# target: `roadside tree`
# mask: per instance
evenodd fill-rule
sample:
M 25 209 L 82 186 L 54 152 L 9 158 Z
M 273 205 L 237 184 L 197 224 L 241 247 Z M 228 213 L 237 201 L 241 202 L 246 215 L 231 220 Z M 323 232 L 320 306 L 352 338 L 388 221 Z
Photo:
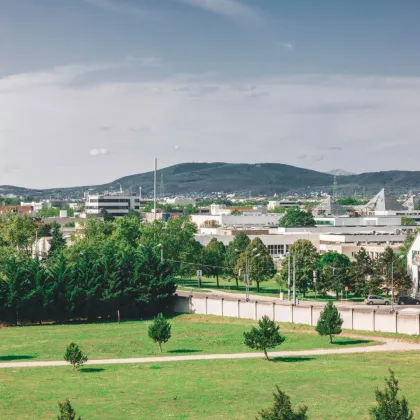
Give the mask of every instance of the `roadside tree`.
M 272 279 L 276 273 L 273 261 L 269 253 L 267 248 L 263 243 L 260 238 L 256 237 L 249 243 L 244 252 L 240 255 L 235 268 L 236 272 L 240 271 L 245 274 L 247 265 L 248 263 L 249 281 L 257 283 L 257 292 L 259 292 L 260 283 Z
M 319 261 L 320 275 L 322 283 L 327 290 L 333 290 L 336 294 L 336 298 L 338 299 L 340 291 L 342 292 L 350 284 L 349 279 L 349 275 L 350 259 L 345 255 L 330 251 L 322 255 Z
M 233 241 L 231 241 L 226 249 L 225 260 L 226 271 L 226 275 L 234 277 L 236 282 L 236 288 L 239 288 L 238 282 L 239 280 L 239 273 L 235 268 L 240 257 L 240 254 L 244 252 L 249 244 L 250 240 L 248 236 L 243 232 L 239 232 L 235 237 Z

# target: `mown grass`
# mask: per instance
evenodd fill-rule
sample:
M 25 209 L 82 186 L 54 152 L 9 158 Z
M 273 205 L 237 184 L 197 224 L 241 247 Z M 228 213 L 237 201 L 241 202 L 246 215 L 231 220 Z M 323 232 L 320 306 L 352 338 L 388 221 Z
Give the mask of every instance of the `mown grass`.
M 420 378 L 417 367 L 420 361 L 420 353 L 378 353 L 374 354 L 335 355 L 300 358 L 290 358 L 269 362 L 262 359 L 151 363 L 134 365 L 107 365 L 84 368 L 79 372 L 73 372 L 71 367 L 15 369 L 0 369 L 0 418 L 26 420 L 55 418 L 58 413 L 57 401 L 68 397 L 79 415 L 88 420 L 122 419 L 126 420 L 151 419 L 221 419 L 255 419 L 259 410 L 272 405 L 272 394 L 276 384 L 290 396 L 294 405 L 305 404 L 309 406 L 308 416 L 312 419 L 368 419 L 368 409 L 375 404 L 374 391 L 376 387 L 382 388 L 390 366 L 395 372 L 402 390 L 417 418 L 420 414 Z
M 197 278 L 190 279 L 178 278 L 176 282 L 180 290 L 184 290 L 196 292 L 206 292 L 210 289 L 214 289 L 224 291 L 224 292 L 245 294 L 245 286 L 243 282 L 239 282 L 239 287 L 236 289 L 236 283 L 234 279 L 219 278 L 219 287 L 217 287 L 216 278 L 212 277 L 202 277 L 201 290 L 198 286 L 198 282 Z M 260 290 L 258 293 L 256 285 L 250 284 L 250 294 L 279 298 L 280 292 L 283 292 L 286 300 L 287 296 L 287 289 L 281 289 L 278 283 L 273 279 L 268 281 L 260 283 Z M 334 297 L 335 296 L 316 294 L 312 291 L 310 291 L 304 296 L 298 292 L 297 296 L 301 301 L 311 300 L 315 300 L 319 302 L 338 301 L 341 301 L 341 294 L 338 300 Z M 365 299 L 362 297 L 355 297 L 352 293 L 347 293 L 347 300 L 353 302 L 361 302 Z M 346 299 L 346 295 L 343 291 L 343 299 Z
M 91 359 L 120 358 L 151 356 L 160 354 L 158 346 L 149 339 L 147 330 L 151 320 L 105 323 L 58 325 L 26 326 L 4 328 L 0 330 L 0 361 L 25 360 L 62 360 L 65 348 L 72 341 L 76 342 Z M 189 315 L 185 314 L 171 317 L 170 321 L 172 325 L 172 337 L 168 343 L 164 345 L 164 355 L 185 354 L 237 353 L 250 351 L 243 343 L 243 332 L 256 325 L 256 321 L 201 315 Z M 307 333 L 308 329 L 302 331 L 289 329 L 285 334 L 287 340 L 277 349 L 282 350 L 302 350 L 320 348 L 331 348 L 327 338 Z M 337 337 L 333 346 L 373 345 L 378 343 L 368 340 L 360 340 L 341 337 Z M 291 324 L 282 324 L 283 330 L 289 328 Z

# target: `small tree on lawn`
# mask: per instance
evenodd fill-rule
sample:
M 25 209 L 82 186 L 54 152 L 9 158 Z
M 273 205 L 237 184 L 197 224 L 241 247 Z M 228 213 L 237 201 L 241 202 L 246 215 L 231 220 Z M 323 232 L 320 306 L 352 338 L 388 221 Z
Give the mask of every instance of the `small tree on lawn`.
M 64 359 L 73 366 L 73 370 L 77 369 L 82 365 L 88 360 L 87 356 L 85 356 L 79 347 L 76 343 L 72 342 L 67 347 L 65 352 Z
M 260 411 L 261 420 L 305 420 L 308 418 L 306 414 L 308 407 L 304 406 L 299 407 L 296 413 L 292 408 L 290 397 L 280 390 L 278 386 L 276 386 L 277 392 L 273 394 L 274 398 L 274 402 L 273 406 L 269 409 Z
M 332 342 L 333 335 L 339 335 L 342 331 L 341 327 L 343 322 L 337 309 L 332 302 L 328 302 L 324 309 L 321 313 L 316 327 L 316 331 L 322 336 L 329 335 L 330 341 L 330 345 Z
M 279 326 L 275 324 L 275 322 L 270 320 L 268 316 L 263 316 L 259 323 L 259 328 L 254 327 L 248 332 L 244 332 L 244 342 L 246 346 L 252 349 L 263 351 L 267 360 L 269 360 L 267 353 L 267 349 L 276 347 L 285 341 L 285 337 L 281 336 L 279 332 Z
M 154 318 L 152 323 L 149 327 L 148 332 L 149 337 L 155 342 L 159 344 L 160 351 L 162 354 L 162 343 L 166 343 L 171 337 L 171 325 L 167 320 L 161 312 L 157 317 Z
M 383 392 L 378 389 L 375 392 L 376 399 L 378 406 L 371 408 L 370 413 L 371 419 L 376 420 L 411 420 L 414 418 L 413 413 L 408 407 L 408 403 L 404 396 L 400 401 L 397 396 L 399 390 L 398 381 L 395 377 L 393 370 L 389 370 L 390 374 L 389 378 L 385 379 L 386 385 L 385 391 Z
M 57 420 L 76 420 L 76 414 L 70 403 L 69 399 L 67 399 L 63 401 L 65 402 L 58 402 L 60 413 L 57 417 Z M 81 419 L 80 415 L 77 419 L 77 420 L 81 420 Z

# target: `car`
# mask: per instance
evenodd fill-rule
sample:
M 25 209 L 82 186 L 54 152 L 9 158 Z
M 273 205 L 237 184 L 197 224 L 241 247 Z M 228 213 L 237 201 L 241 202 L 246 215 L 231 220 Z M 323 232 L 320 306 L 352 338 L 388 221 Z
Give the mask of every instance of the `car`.
M 364 302 L 369 305 L 388 305 L 390 304 L 389 300 L 386 299 L 380 296 L 374 295 L 369 295 L 365 300 Z
M 420 305 L 420 300 L 418 299 L 406 296 L 402 296 L 398 298 L 397 303 L 399 305 Z

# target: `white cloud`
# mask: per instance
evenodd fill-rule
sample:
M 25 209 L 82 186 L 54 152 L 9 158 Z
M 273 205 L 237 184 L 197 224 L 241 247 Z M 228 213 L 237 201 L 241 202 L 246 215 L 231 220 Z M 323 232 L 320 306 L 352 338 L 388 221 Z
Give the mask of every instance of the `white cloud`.
M 258 22 L 262 21 L 262 16 L 257 10 L 246 5 L 237 0 L 175 0 L 178 2 L 186 4 L 190 6 L 200 8 L 204 10 L 220 16 L 234 20 L 245 21 L 243 20 Z
M 37 187 L 68 186 L 104 183 L 125 175 L 153 170 L 153 157 L 158 156 L 160 167 L 186 161 L 275 162 L 309 166 L 313 169 L 328 171 L 331 167 L 344 167 L 353 172 L 393 169 L 418 169 L 420 118 L 420 78 L 405 78 L 315 75 L 266 77 L 244 80 L 227 81 L 216 74 L 175 76 L 167 79 L 152 79 L 139 82 L 105 81 L 99 84 L 84 84 L 82 88 L 75 88 L 71 82 L 75 73 L 83 75 L 83 67 L 88 73 L 93 66 L 87 65 L 71 71 L 67 69 L 45 71 L 41 73 L 16 75 L 0 80 L 0 183 Z M 27 169 L 36 161 L 44 162 L 29 178 Z M 112 151 L 106 159 L 92 159 Z M 14 164 L 14 170 L 4 170 Z
M 99 149 L 95 148 L 96 149 L 91 149 L 89 153 L 92 156 L 96 156 L 105 155 L 109 154 L 109 150 L 108 149 L 100 148 Z
M 292 52 L 295 50 L 294 46 L 291 42 L 287 41 L 281 41 L 277 44 L 282 48 Z

